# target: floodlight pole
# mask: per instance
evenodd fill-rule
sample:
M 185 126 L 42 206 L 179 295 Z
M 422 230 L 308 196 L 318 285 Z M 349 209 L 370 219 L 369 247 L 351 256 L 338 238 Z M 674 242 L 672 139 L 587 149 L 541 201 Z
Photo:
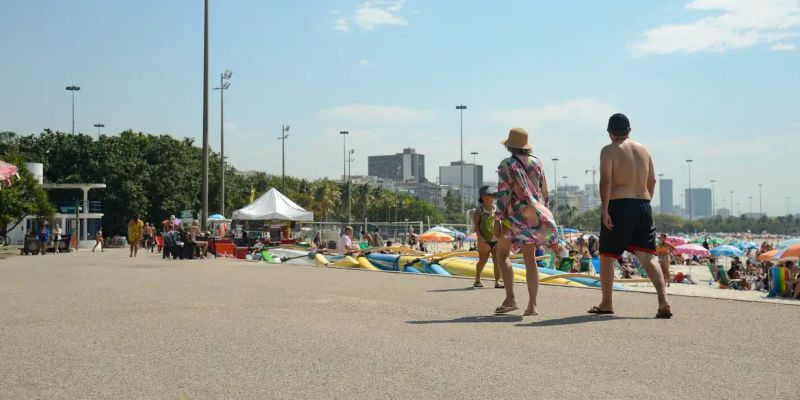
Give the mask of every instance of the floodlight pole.
M 200 218 L 202 231 L 205 232 L 207 229 L 208 205 L 208 182 L 209 176 L 208 153 L 208 102 L 209 84 L 208 77 L 209 55 L 209 42 L 208 38 L 209 26 L 209 16 L 208 0 L 204 0 L 204 50 L 203 83 L 203 113 L 202 136 L 202 188 L 201 195 L 202 209 Z
M 460 210 L 463 215 L 464 211 L 464 179 L 463 166 L 464 162 L 463 155 L 463 111 L 468 108 L 464 104 L 456 106 L 456 109 L 460 111 L 460 160 L 459 164 L 460 168 L 460 189 L 459 193 L 460 197 Z

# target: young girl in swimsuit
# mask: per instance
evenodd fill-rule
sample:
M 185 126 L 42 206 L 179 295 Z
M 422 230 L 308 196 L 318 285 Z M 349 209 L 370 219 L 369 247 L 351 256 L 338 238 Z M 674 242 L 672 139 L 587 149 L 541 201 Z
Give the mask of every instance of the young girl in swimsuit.
M 494 196 L 497 190 L 488 186 L 482 186 L 479 191 L 479 205 L 473 214 L 473 225 L 478 241 L 479 260 L 476 266 L 476 274 L 473 286 L 477 288 L 483 287 L 480 277 L 483 270 L 490 256 L 492 257 L 494 272 L 495 288 L 504 288 L 504 286 L 500 281 L 500 277 L 499 264 L 496 259 L 497 252 L 496 247 L 497 241 L 494 234 L 494 226 L 496 209 L 494 203 Z

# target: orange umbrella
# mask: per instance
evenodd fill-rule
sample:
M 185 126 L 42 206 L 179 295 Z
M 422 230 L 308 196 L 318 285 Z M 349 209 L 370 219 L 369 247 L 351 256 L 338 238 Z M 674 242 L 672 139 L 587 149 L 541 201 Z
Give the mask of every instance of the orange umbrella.
M 422 242 L 451 242 L 454 240 L 452 236 L 439 232 L 433 231 L 429 231 L 424 233 L 419 236 L 419 240 Z
M 773 258 L 774 259 L 785 261 L 788 260 L 798 260 L 800 257 L 800 243 L 790 246 L 776 253 Z
M 775 250 L 768 251 L 764 253 L 763 253 L 758 256 L 758 260 L 762 262 L 766 262 L 771 260 L 778 251 L 777 249 Z

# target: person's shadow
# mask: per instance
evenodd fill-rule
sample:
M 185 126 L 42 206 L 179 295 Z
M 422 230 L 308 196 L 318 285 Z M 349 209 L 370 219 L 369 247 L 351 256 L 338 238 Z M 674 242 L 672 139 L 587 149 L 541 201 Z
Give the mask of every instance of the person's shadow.
M 595 315 L 588 314 L 584 315 L 572 316 L 562 318 L 536 321 L 526 324 L 520 324 L 514 325 L 520 327 L 539 327 L 558 326 L 580 324 L 585 323 L 609 321 L 622 320 L 648 320 L 653 318 L 637 317 L 620 317 L 613 315 Z
M 433 293 L 441 293 L 452 292 L 469 291 L 481 289 L 482 288 L 476 288 L 471 286 L 469 287 L 462 288 L 442 289 L 436 289 L 428 290 L 428 292 Z
M 407 324 L 418 325 L 436 324 L 465 323 L 502 323 L 519 322 L 523 320 L 523 317 L 519 315 L 485 315 L 483 316 L 475 316 L 463 317 L 447 320 L 428 320 L 406 321 Z

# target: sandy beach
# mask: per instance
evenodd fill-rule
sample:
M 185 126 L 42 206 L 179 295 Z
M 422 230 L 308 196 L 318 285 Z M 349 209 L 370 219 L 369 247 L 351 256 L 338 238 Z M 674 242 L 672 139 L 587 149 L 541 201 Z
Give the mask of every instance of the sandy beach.
M 800 308 L 784 305 L 678 296 L 671 298 L 676 315 L 673 320 L 655 320 L 656 297 L 643 293 L 615 293 L 615 316 L 590 316 L 584 311 L 599 300 L 598 290 L 550 286 L 540 288 L 540 317 L 492 316 L 491 311 L 503 296 L 498 289 L 471 289 L 466 279 L 291 265 L 274 265 L 228 260 L 166 261 L 153 254 L 130 259 L 123 249 L 92 254 L 86 250 L 71 254 L 9 258 L 0 262 L 0 281 L 3 372 L 0 378 L 0 398 L 382 398 L 503 398 L 620 399 L 731 398 L 744 392 L 774 399 L 795 399 L 796 388 L 775 382 L 793 382 L 797 349 L 763 344 L 763 339 L 783 336 L 788 322 L 797 320 Z

